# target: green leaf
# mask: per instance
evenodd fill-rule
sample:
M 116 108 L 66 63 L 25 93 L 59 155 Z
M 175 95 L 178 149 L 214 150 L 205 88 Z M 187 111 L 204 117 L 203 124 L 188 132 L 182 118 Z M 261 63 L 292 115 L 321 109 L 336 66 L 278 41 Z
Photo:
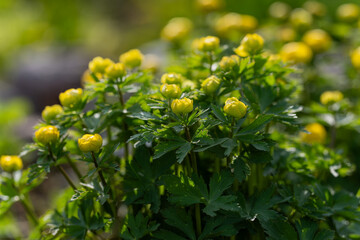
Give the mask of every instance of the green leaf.
M 155 159 L 159 158 L 165 154 L 178 148 L 183 146 L 185 144 L 189 142 L 183 141 L 172 141 L 170 142 L 163 142 L 158 144 L 155 148 L 155 154 L 153 158 Z
M 334 239 L 334 231 L 333 231 L 326 229 L 320 230 L 317 225 L 316 222 L 309 221 L 304 219 L 300 219 L 302 220 L 296 222 L 296 229 L 298 233 L 299 239 L 300 240 L 330 240 Z
M 208 143 L 204 146 L 195 148 L 194 151 L 195 152 L 203 152 L 208 149 L 216 146 L 223 143 L 228 140 L 231 140 L 228 138 L 220 138 L 218 139 L 213 140 L 206 142 Z
M 176 154 L 176 158 L 178 163 L 180 164 L 182 163 L 184 159 L 191 150 L 192 148 L 192 144 L 189 142 L 185 142 L 187 143 L 184 143 L 181 147 L 177 149 Z
M 270 237 L 266 238 L 269 240 L 289 239 L 298 239 L 296 233 L 294 229 L 289 223 L 279 219 L 275 220 L 271 220 L 266 222 L 261 223 L 266 233 Z
M 273 116 L 274 115 L 261 115 L 255 119 L 251 124 L 239 131 L 237 135 L 254 134 L 261 130 L 266 124 L 272 120 Z
M 214 237 L 218 237 L 222 236 L 229 237 L 236 235 L 238 231 L 231 222 L 227 221 L 228 217 L 217 217 L 215 218 L 210 218 L 208 222 L 207 220 L 206 223 L 201 235 L 199 236 L 198 240 L 209 239 L 213 239 Z
M 140 211 L 135 217 L 131 214 L 127 214 L 127 222 L 125 226 L 126 226 L 123 230 L 121 234 L 121 238 L 128 240 L 140 239 L 148 234 L 153 232 L 158 228 L 160 224 L 155 224 L 157 223 L 150 221 L 149 223 L 149 217 L 144 217 Z
M 194 228 L 191 216 L 189 213 L 185 212 L 185 210 L 181 209 L 177 209 L 171 208 L 173 209 L 166 209 L 161 212 L 165 219 L 165 222 L 169 225 L 176 228 L 177 229 L 185 234 L 188 238 L 192 240 L 196 240 L 196 237 Z
M 227 122 L 227 119 L 224 114 L 219 107 L 213 104 L 211 104 L 211 108 L 214 114 L 217 118 L 223 122 Z
M 248 175 L 250 175 L 251 171 L 249 166 L 240 158 L 242 157 L 239 157 L 234 160 L 233 168 L 234 166 L 234 173 L 235 177 L 240 183 L 244 180 L 245 180 Z

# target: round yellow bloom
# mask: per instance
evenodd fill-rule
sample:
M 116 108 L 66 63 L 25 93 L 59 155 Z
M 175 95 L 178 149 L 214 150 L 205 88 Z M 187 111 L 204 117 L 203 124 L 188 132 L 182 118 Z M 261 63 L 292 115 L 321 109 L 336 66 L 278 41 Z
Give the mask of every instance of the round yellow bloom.
M 357 69 L 360 69 L 360 47 L 356 48 L 351 54 L 351 62 L 353 66 Z
M 197 5 L 200 10 L 204 12 L 210 12 L 214 11 L 219 10 L 224 6 L 224 1 L 222 0 L 197 0 Z
M 278 35 L 280 41 L 285 42 L 290 42 L 295 40 L 297 35 L 296 31 L 292 28 L 288 27 L 284 27 L 279 30 L 279 34 Z
M 42 117 L 44 121 L 49 122 L 54 119 L 59 115 L 63 113 L 63 109 L 60 105 L 56 104 L 51 106 L 46 106 L 45 108 L 42 112 Z
M 283 20 L 287 19 L 291 10 L 291 8 L 288 4 L 281 2 L 275 2 L 271 4 L 269 8 L 269 12 L 270 16 L 276 19 Z
M 346 3 L 339 6 L 336 11 L 336 15 L 339 20 L 345 22 L 353 22 L 357 20 L 359 18 L 360 14 L 360 8 L 357 4 L 351 3 Z
M 54 126 L 48 125 L 50 126 L 42 127 L 35 132 L 35 137 L 37 141 L 45 145 L 56 142 L 59 138 L 60 134 L 58 129 Z
M 3 170 L 7 172 L 12 172 L 17 171 L 23 168 L 23 164 L 21 158 L 17 156 L 3 155 L 0 159 L 0 165 Z
M 162 39 L 166 40 L 173 43 L 178 43 L 182 41 L 187 38 L 193 27 L 192 21 L 187 18 L 182 17 L 178 17 L 170 20 L 164 28 L 162 29 L 161 34 Z
M 142 62 L 143 58 L 143 56 L 141 52 L 137 49 L 132 49 L 120 55 L 120 62 L 122 62 L 126 67 L 133 68 L 140 66 Z
M 309 132 L 310 133 L 306 133 L 304 132 L 300 133 L 301 140 L 306 143 L 312 144 L 315 143 L 324 143 L 326 139 L 326 131 L 324 127 L 320 124 L 318 123 L 312 123 L 305 126 L 305 130 Z
M 229 98 L 225 101 L 224 112 L 227 114 L 236 118 L 242 118 L 246 115 L 247 107 L 246 105 L 235 97 L 230 97 L 232 98 Z
M 292 42 L 284 45 L 280 51 L 279 56 L 280 54 L 281 59 L 286 62 L 297 63 L 308 63 L 312 58 L 312 54 L 313 56 L 311 49 L 305 43 L 299 42 Z
M 59 98 L 61 105 L 65 107 L 72 108 L 76 107 L 81 101 L 82 99 L 83 90 L 80 88 L 76 88 L 78 89 L 71 88 L 73 89 L 69 89 L 64 92 L 60 93 Z
M 161 83 L 166 84 L 164 83 L 171 84 L 181 84 L 181 83 L 183 80 L 183 76 L 181 74 L 175 73 L 166 73 L 162 75 L 161 79 Z
M 309 12 L 304 9 L 300 8 L 299 8 L 292 10 L 290 17 L 290 21 L 293 26 L 298 29 L 304 29 L 308 28 L 312 25 L 313 21 L 313 17 L 312 16 Z
M 327 91 L 323 93 L 322 93 L 320 97 L 320 102 L 325 105 L 335 103 L 341 101 L 343 98 L 343 94 L 339 91 Z
M 108 78 L 115 79 L 123 77 L 125 75 L 126 75 L 125 65 L 122 63 L 113 63 L 106 68 L 105 73 L 105 74 Z
M 256 54 L 261 50 L 262 50 L 264 43 L 264 39 L 259 35 L 255 33 L 253 34 L 247 34 L 243 39 L 241 42 L 240 46 L 238 48 L 234 50 L 238 55 L 243 57 Z
M 208 36 L 206 37 L 201 38 L 198 46 L 200 51 L 208 52 L 209 51 L 213 51 L 220 47 L 220 41 L 218 37 L 212 36 Z
M 104 73 L 106 68 L 111 64 L 113 64 L 113 61 L 107 58 L 104 59 L 104 58 L 97 56 L 99 57 L 95 57 L 92 61 L 90 61 L 88 66 L 90 71 L 93 73 L 99 73 L 103 74 Z
M 95 83 L 96 82 L 92 76 L 90 70 L 88 69 L 86 70 L 85 70 L 81 78 L 81 83 L 82 85 Z M 102 77 L 102 74 L 100 73 L 95 73 L 95 76 L 99 79 L 103 78 Z
M 82 152 L 98 152 L 102 146 L 103 140 L 100 134 L 84 134 L 79 140 L 78 138 L 78 143 L 79 147 Z
M 189 99 L 185 97 L 186 98 L 178 99 L 173 100 L 172 105 L 171 103 L 171 108 L 174 113 L 178 115 L 179 114 L 185 114 L 191 112 L 193 109 L 193 100 Z
M 232 38 L 232 36 L 236 36 L 235 37 L 239 36 L 239 33 L 247 33 L 252 32 L 257 28 L 258 24 L 258 22 L 256 18 L 252 16 L 248 15 L 243 15 L 236 13 L 228 13 L 217 20 L 215 24 L 215 28 L 216 32 L 220 35 L 228 38 Z
M 175 84 L 168 84 L 164 83 L 166 84 L 161 85 L 160 90 L 161 94 L 166 98 L 169 99 L 178 98 L 180 96 L 181 92 L 181 90 L 179 86 Z
M 230 71 L 236 66 L 240 63 L 240 58 L 236 55 L 233 55 L 229 56 L 224 56 L 219 63 L 220 68 L 224 71 Z
M 206 94 L 212 94 L 219 88 L 220 84 L 220 79 L 217 77 L 213 75 L 212 75 L 202 82 L 201 86 Z
M 322 17 L 326 15 L 327 10 L 325 4 L 315 1 L 306 1 L 303 6 L 305 10 L 306 10 L 312 14 L 314 16 L 318 17 Z
M 329 34 L 323 30 L 319 29 L 314 29 L 305 33 L 304 37 L 303 35 L 303 40 L 313 51 L 318 53 L 323 52 L 327 50 L 331 47 L 332 42 L 331 38 Z

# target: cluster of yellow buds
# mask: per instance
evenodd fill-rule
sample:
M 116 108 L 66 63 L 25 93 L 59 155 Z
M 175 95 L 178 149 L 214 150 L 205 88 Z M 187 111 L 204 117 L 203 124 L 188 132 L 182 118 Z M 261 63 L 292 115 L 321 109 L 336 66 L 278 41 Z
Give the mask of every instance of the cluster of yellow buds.
M 213 75 L 209 77 L 202 82 L 201 86 L 205 93 L 211 95 L 209 94 L 213 94 L 219 88 L 220 84 L 220 79 L 217 77 Z
M 234 68 L 234 67 L 239 65 L 240 64 L 240 60 L 239 56 L 235 55 L 230 55 L 232 56 L 226 56 L 222 57 L 221 61 L 219 63 L 220 69 L 226 72 L 228 71 L 232 71 Z
M 357 69 L 360 69 L 360 47 L 357 47 L 351 54 L 351 62 L 353 66 Z
M 62 106 L 72 109 L 77 107 L 81 102 L 82 101 L 83 91 L 81 88 L 77 88 L 77 89 L 72 88 L 67 90 L 66 91 L 59 94 L 59 99 Z
M 336 15 L 337 17 L 340 21 L 345 22 L 351 23 L 359 19 L 360 15 L 360 8 L 357 4 L 353 3 L 346 3 L 341 5 L 337 8 Z
M 224 112 L 229 115 L 236 118 L 242 118 L 246 115 L 247 107 L 246 105 L 235 97 L 230 97 L 232 98 L 229 98 L 225 101 Z
M 103 74 L 105 73 L 105 69 L 110 65 L 114 63 L 113 62 L 111 59 L 107 58 L 104 59 L 104 58 L 97 56 L 99 57 L 95 57 L 92 61 L 89 62 L 88 66 L 90 71 L 95 74 L 98 73 Z
M 327 51 L 331 46 L 332 42 L 330 35 L 328 33 L 321 29 L 314 29 L 305 33 L 305 35 L 303 37 L 303 42 L 305 42 L 314 52 L 319 53 Z
M 122 54 L 121 54 L 119 58 L 121 63 L 123 63 L 126 67 L 131 68 L 139 67 L 140 66 L 142 62 L 144 57 L 140 50 L 136 49 L 132 49 L 128 51 Z
M 320 102 L 325 105 L 332 104 L 338 102 L 342 100 L 344 96 L 343 95 L 340 91 L 327 91 L 323 93 L 322 93 L 320 97 Z
M 0 165 L 1 167 L 4 171 L 12 173 L 12 172 L 20 170 L 23 168 L 23 163 L 20 157 L 19 156 L 9 155 L 2 155 L 0 159 Z
M 63 109 L 60 105 L 56 104 L 51 106 L 46 106 L 44 110 L 42 112 L 42 117 L 44 121 L 49 123 L 50 122 L 55 119 L 57 119 L 55 118 L 63 113 Z
M 217 33 L 221 36 L 228 38 L 233 38 L 233 36 L 237 37 L 242 33 L 248 33 L 252 32 L 257 28 L 258 24 L 258 22 L 256 18 L 252 16 L 248 15 L 244 15 L 236 13 L 228 13 L 217 20 L 215 24 L 215 29 Z
M 283 61 L 296 64 L 297 63 L 307 63 L 311 61 L 313 54 L 311 48 L 304 43 L 300 42 L 292 42 L 285 44 L 281 49 L 279 55 Z
M 111 79 L 117 79 L 122 77 L 127 74 L 126 73 L 125 65 L 122 63 L 112 63 L 114 64 L 110 64 L 105 70 L 105 76 Z
M 78 145 L 81 151 L 84 152 L 98 152 L 102 146 L 103 142 L 101 135 L 97 134 L 85 134 L 79 139 L 78 140 Z
M 162 30 L 161 32 L 161 36 L 163 39 L 173 43 L 177 43 L 181 42 L 187 38 L 191 31 L 193 27 L 193 25 L 191 21 L 187 18 L 182 17 L 178 17 L 170 20 L 167 24 Z
M 321 124 L 317 123 L 312 123 L 305 126 L 305 130 L 310 133 L 308 133 L 302 132 L 300 135 L 302 141 L 306 143 L 312 144 L 317 143 L 324 143 L 326 139 L 326 131 L 324 127 Z
M 178 98 L 180 96 L 181 92 L 181 90 L 179 86 L 175 84 L 168 84 L 164 83 L 166 84 L 161 85 L 160 90 L 161 93 L 165 98 L 170 99 Z
M 193 109 L 193 100 L 185 97 L 181 99 L 176 99 L 172 101 L 171 106 L 172 111 L 177 115 L 182 114 L 190 113 Z
M 264 45 L 264 39 L 259 35 L 255 33 L 253 34 L 248 34 L 243 38 L 239 47 L 238 47 L 234 50 L 236 54 L 242 57 L 245 57 L 257 54 L 261 51 Z
M 49 126 L 42 127 L 35 132 L 35 139 L 40 143 L 44 145 L 57 142 L 59 138 L 60 134 L 59 130 L 54 126 L 49 125 Z

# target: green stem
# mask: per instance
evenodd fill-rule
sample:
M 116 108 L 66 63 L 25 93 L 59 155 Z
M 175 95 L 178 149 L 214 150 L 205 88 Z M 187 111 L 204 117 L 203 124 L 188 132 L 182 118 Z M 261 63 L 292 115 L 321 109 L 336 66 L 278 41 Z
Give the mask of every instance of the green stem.
M 82 176 L 79 170 L 76 165 L 71 159 L 67 153 L 65 156 L 65 157 L 67 160 L 69 164 L 81 182 Z
M 119 100 L 123 109 L 125 109 L 125 104 L 122 92 L 120 88 L 119 84 L 117 84 L 117 89 L 119 96 Z M 125 141 L 124 149 L 125 157 L 125 162 L 129 161 L 129 147 L 127 142 Z M 125 121 L 125 117 L 124 116 L 123 123 L 123 130 L 125 133 L 125 135 L 128 131 L 128 126 Z
M 212 52 L 209 52 L 209 71 L 211 76 L 213 73 L 212 69 L 213 61 L 213 56 Z
M 233 131 L 235 122 L 235 118 L 233 117 L 232 116 L 232 120 L 230 128 L 229 138 L 232 139 L 233 137 Z M 229 168 L 232 161 L 232 159 L 233 153 L 229 153 L 231 154 L 227 157 L 227 165 Z
M 70 178 L 63 168 L 60 166 L 56 166 L 56 167 L 62 174 L 69 184 L 73 189 L 73 190 L 77 190 L 77 189 L 75 185 Z M 47 144 L 50 157 L 54 162 L 56 165 L 56 160 L 52 152 L 52 150 L 50 144 Z
M 98 174 L 105 190 L 106 186 L 107 188 L 107 184 L 104 177 L 101 169 L 99 168 L 96 157 L 94 153 L 95 152 L 91 152 L 92 157 L 94 165 L 98 172 Z

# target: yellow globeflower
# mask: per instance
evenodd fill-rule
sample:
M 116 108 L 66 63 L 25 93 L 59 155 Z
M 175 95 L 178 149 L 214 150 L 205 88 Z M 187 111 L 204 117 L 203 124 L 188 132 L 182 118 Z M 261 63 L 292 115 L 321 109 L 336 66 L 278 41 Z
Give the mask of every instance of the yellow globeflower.
M 219 63 L 220 68 L 224 71 L 230 71 L 236 66 L 240 63 L 240 58 L 236 55 L 233 55 L 229 56 L 224 56 Z
M 253 34 L 248 34 L 245 36 L 241 42 L 240 46 L 234 50 L 239 56 L 244 57 L 251 55 L 254 55 L 258 53 L 262 50 L 264 43 L 264 39 L 259 35 L 255 33 Z
M 45 145 L 56 142 L 59 138 L 60 134 L 58 129 L 54 126 L 48 125 L 50 126 L 42 127 L 35 132 L 35 137 L 37 141 Z
M 305 10 L 306 10 L 312 14 L 312 15 L 317 17 L 321 17 L 325 16 L 327 11 L 326 6 L 325 4 L 315 1 L 306 1 L 303 6 Z
M 78 143 L 79 147 L 82 152 L 98 152 L 100 149 L 102 145 L 103 141 L 101 135 L 97 134 L 84 134 L 79 140 L 78 138 Z
M 318 29 L 314 29 L 305 33 L 304 37 L 303 35 L 303 40 L 313 51 L 318 53 L 323 52 L 329 49 L 331 46 L 332 41 L 330 35 L 326 32 L 324 30 Z
M 280 54 L 281 59 L 286 62 L 297 63 L 309 63 L 312 58 L 312 54 L 313 56 L 311 49 L 305 43 L 299 42 L 292 42 L 284 45 L 280 51 L 279 56 Z
M 108 78 L 115 79 L 123 77 L 125 75 L 126 75 L 125 65 L 122 63 L 114 63 L 110 65 L 105 69 L 105 74 Z
M 220 10 L 224 5 L 224 0 L 197 0 L 197 5 L 200 10 L 204 12 L 210 12 Z
M 143 58 L 143 57 L 142 53 L 137 49 L 132 49 L 120 55 L 119 60 L 120 58 L 120 62 L 122 62 L 126 67 L 133 68 L 138 67 L 141 65 Z
M 295 40 L 297 35 L 296 31 L 293 28 L 289 27 L 284 27 L 279 30 L 278 35 L 279 40 L 283 42 L 291 42 Z
M 235 97 L 230 97 L 232 98 L 229 98 L 225 101 L 224 112 L 227 114 L 236 118 L 242 118 L 246 115 L 247 107 L 246 105 Z
M 212 94 L 219 88 L 220 84 L 220 79 L 217 77 L 213 75 L 212 75 L 202 82 L 201 86 L 206 94 Z
M 175 84 L 168 84 L 164 83 L 166 84 L 161 85 L 160 90 L 161 94 L 166 98 L 169 99 L 178 98 L 180 96 L 181 92 L 181 90 L 179 86 Z
M 42 112 L 42 117 L 44 121 L 49 122 L 54 119 L 59 115 L 63 113 L 63 109 L 60 105 L 56 104 L 51 106 L 46 106 L 45 108 Z
M 339 20 L 345 22 L 353 22 L 359 19 L 360 13 L 360 8 L 357 4 L 351 3 L 346 3 L 339 6 L 336 11 L 336 15 Z
M 355 68 L 360 70 L 360 47 L 356 48 L 351 54 L 351 62 L 352 64 Z
M 82 85 L 95 83 L 96 82 L 92 76 L 90 70 L 88 69 L 86 70 L 85 70 L 81 78 L 81 83 Z M 95 77 L 96 75 L 97 79 L 101 79 L 102 78 L 102 74 L 100 73 L 95 73 Z
M 271 4 L 269 8 L 269 12 L 270 16 L 276 19 L 283 20 L 287 19 L 291 10 L 291 8 L 288 4 L 281 2 L 275 2 Z
M 216 50 L 220 45 L 220 41 L 218 37 L 212 36 L 209 36 L 201 38 L 198 46 L 200 51 L 202 51 L 207 52 Z
M 173 100 L 172 105 L 171 103 L 171 108 L 174 113 L 178 115 L 179 114 L 185 114 L 191 112 L 193 109 L 193 100 L 189 99 L 185 97 L 186 98 L 178 99 Z
M 300 133 L 301 140 L 306 143 L 312 144 L 315 143 L 324 143 L 326 139 L 326 131 L 324 127 L 320 124 L 318 123 L 312 123 L 305 126 L 305 130 L 309 132 L 310 133 L 306 133 L 304 132 Z
M 313 17 L 312 16 L 309 12 L 304 9 L 300 8 L 299 8 L 292 10 L 290 17 L 290 21 L 293 26 L 298 29 L 304 29 L 308 28 L 312 25 L 313 21 Z
M 17 156 L 11 155 L 2 155 L 0 159 L 0 165 L 3 170 L 7 172 L 12 172 L 17 171 L 23 168 L 23 164 L 21 158 Z
M 99 73 L 103 74 L 104 73 L 106 68 L 111 64 L 113 64 L 113 61 L 107 58 L 103 59 L 105 58 L 100 57 L 96 57 L 91 61 L 89 63 L 89 70 L 93 73 Z
M 77 89 L 72 88 L 67 90 L 66 91 L 59 94 L 59 99 L 62 106 L 70 108 L 74 108 L 80 103 L 82 99 L 83 91 L 81 88 L 77 88 Z
M 181 42 L 188 37 L 193 27 L 193 25 L 191 21 L 187 18 L 181 17 L 178 17 L 171 19 L 163 29 L 162 28 L 161 35 L 162 39 L 166 40 L 173 43 L 177 43 Z
M 323 93 L 322 93 L 320 97 L 320 102 L 325 105 L 335 103 L 341 101 L 343 98 L 343 94 L 339 91 L 327 91 Z
M 166 84 L 164 83 L 171 84 L 181 84 L 181 83 L 183 80 L 183 76 L 181 74 L 175 73 L 166 73 L 162 75 L 161 79 L 161 83 Z
M 222 36 L 229 38 L 236 38 L 240 36 L 240 33 L 247 33 L 252 32 L 257 28 L 258 24 L 258 22 L 256 18 L 252 16 L 248 15 L 243 15 L 236 13 L 229 13 L 221 17 L 215 22 L 215 26 L 214 26 L 217 33 Z

